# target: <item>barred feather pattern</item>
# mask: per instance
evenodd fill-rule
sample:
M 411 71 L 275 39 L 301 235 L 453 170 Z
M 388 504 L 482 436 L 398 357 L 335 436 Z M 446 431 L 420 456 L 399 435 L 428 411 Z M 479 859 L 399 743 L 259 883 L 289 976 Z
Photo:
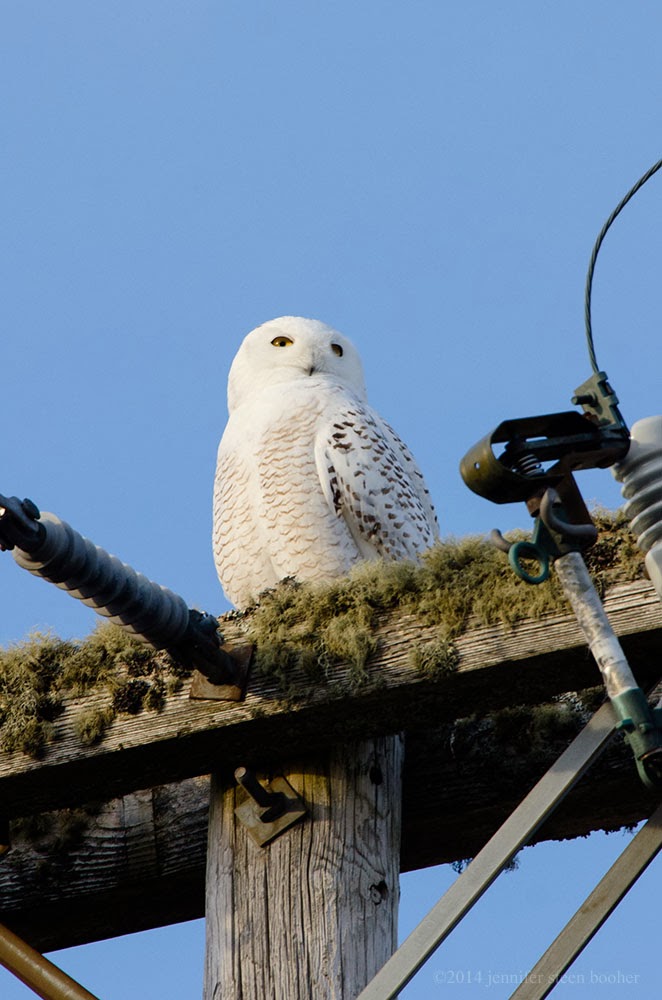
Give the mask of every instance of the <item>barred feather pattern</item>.
M 324 583 L 345 575 L 359 560 L 414 558 L 438 537 L 438 525 L 427 488 L 413 456 L 390 426 L 367 404 L 359 358 L 348 339 L 320 322 L 289 317 L 266 324 L 249 334 L 232 366 L 229 389 L 230 417 L 219 447 L 214 493 L 214 557 L 219 578 L 230 601 L 240 608 L 255 602 L 261 592 L 287 577 Z M 246 342 L 259 336 L 259 350 L 244 351 Z M 274 349 L 273 340 L 290 340 L 289 344 Z

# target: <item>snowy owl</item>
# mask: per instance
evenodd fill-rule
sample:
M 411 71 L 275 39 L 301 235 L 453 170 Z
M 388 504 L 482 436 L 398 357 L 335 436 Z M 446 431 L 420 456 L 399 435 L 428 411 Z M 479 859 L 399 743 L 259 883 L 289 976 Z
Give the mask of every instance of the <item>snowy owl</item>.
M 217 573 L 228 599 L 240 609 L 252 603 L 261 592 L 289 576 L 301 581 L 328 582 L 345 574 L 359 560 L 413 558 L 437 539 L 438 525 L 426 485 L 412 455 L 392 429 L 367 403 L 362 366 L 357 350 L 346 337 L 320 321 L 295 317 L 285 317 L 264 323 L 246 336 L 231 366 L 228 383 L 229 419 L 219 447 L 214 490 L 213 548 Z

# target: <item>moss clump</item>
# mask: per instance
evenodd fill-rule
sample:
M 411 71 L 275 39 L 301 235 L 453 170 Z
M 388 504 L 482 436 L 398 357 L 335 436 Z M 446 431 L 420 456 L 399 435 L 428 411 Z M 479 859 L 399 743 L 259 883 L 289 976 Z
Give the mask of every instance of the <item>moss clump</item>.
M 144 709 L 159 711 L 163 707 L 166 689 L 180 687 L 183 669 L 166 654 L 145 646 L 119 628 L 106 623 L 101 625 L 82 642 L 64 641 L 48 635 L 34 635 L 26 641 L 0 651 L 0 748 L 6 751 L 22 751 L 32 756 L 40 756 L 54 737 L 53 721 L 62 710 L 64 697 L 84 695 L 92 691 L 108 692 L 108 705 L 82 709 L 74 723 L 74 729 L 82 743 L 89 745 L 99 742 L 117 714 L 121 712 L 137 713 Z
M 42 753 L 52 734 L 52 722 L 61 711 L 61 699 L 57 690 L 57 680 L 60 670 L 60 651 L 65 655 L 72 653 L 72 643 L 63 643 L 51 636 L 34 635 L 28 641 L 0 653 L 0 747 L 9 752 L 18 750 L 38 756 Z
M 538 764 L 542 770 L 564 750 L 583 727 L 606 696 L 601 686 L 577 692 L 570 692 L 557 696 L 549 703 L 537 705 L 523 705 L 508 707 L 484 716 L 474 716 L 455 721 L 452 730 L 453 756 L 460 768 L 469 772 L 473 766 L 483 769 L 493 761 L 495 774 L 494 795 L 509 793 L 530 774 L 531 766 Z
M 356 566 L 349 576 L 323 587 L 300 584 L 290 579 L 262 595 L 258 607 L 246 618 L 248 635 L 257 645 L 257 670 L 276 679 L 286 697 L 304 697 L 312 685 L 330 681 L 331 668 L 342 661 L 351 667 L 343 688 L 349 691 L 367 680 L 366 663 L 377 650 L 376 628 L 378 616 L 396 611 L 437 627 L 435 639 L 412 648 L 409 662 L 427 678 L 441 679 L 457 667 L 457 652 L 452 640 L 473 620 L 482 623 L 510 623 L 567 608 L 563 593 L 554 575 L 542 586 L 530 586 L 516 578 L 503 554 L 481 538 L 470 538 L 441 542 L 424 555 L 420 563 L 366 563 Z M 187 671 L 164 653 L 154 651 L 112 625 L 102 624 L 83 642 L 64 641 L 39 634 L 0 653 L 0 749 L 41 755 L 54 736 L 54 721 L 62 708 L 64 695 L 84 695 L 94 690 L 108 694 L 102 705 L 82 708 L 74 726 L 80 740 L 87 745 L 99 742 L 118 712 L 161 711 L 168 695 L 180 689 Z M 599 529 L 599 541 L 585 556 L 600 592 L 614 583 L 644 577 L 643 560 L 622 514 L 599 512 L 593 516 Z
M 288 580 L 262 595 L 248 622 L 248 633 L 257 646 L 256 665 L 262 674 L 275 677 L 288 695 L 303 694 L 307 685 L 326 677 L 332 664 L 342 662 L 350 664 L 350 685 L 360 684 L 366 676 L 365 664 L 376 648 L 375 629 L 377 615 L 395 610 L 416 616 L 420 621 L 437 626 L 438 637 L 430 646 L 411 650 L 412 665 L 428 676 L 442 676 L 455 668 L 458 658 L 451 641 L 474 619 L 483 624 L 510 623 L 568 609 L 561 587 L 554 574 L 542 585 L 532 586 L 517 578 L 503 554 L 483 538 L 471 537 L 441 542 L 424 554 L 420 563 L 369 562 L 357 565 L 347 577 L 321 587 Z M 617 581 L 627 581 L 643 577 L 643 557 L 636 546 L 624 515 L 598 511 L 593 516 L 600 532 L 598 542 L 585 556 L 600 592 Z
M 128 679 L 118 684 L 113 691 L 112 706 L 118 712 L 124 712 L 128 714 L 137 714 L 141 711 L 146 696 L 149 689 L 149 684 L 143 680 Z
M 429 643 L 416 645 L 410 648 L 409 659 L 410 665 L 418 672 L 428 679 L 437 680 L 455 671 L 459 662 L 459 653 L 454 643 L 445 639 L 439 639 Z
M 450 868 L 458 875 L 462 874 L 469 866 L 472 862 L 474 858 L 465 858 L 451 862 Z M 520 852 L 518 852 L 508 863 L 504 865 L 502 871 L 509 874 L 518 870 L 520 866 L 519 857 Z
M 108 727 L 112 722 L 115 716 L 115 711 L 110 708 L 103 709 L 93 708 L 79 713 L 74 724 L 74 732 L 82 744 L 86 746 L 92 746 L 102 741 Z
M 293 694 L 292 684 L 293 674 L 303 675 L 304 682 L 317 683 L 326 678 L 331 665 L 340 661 L 350 663 L 350 683 L 359 683 L 364 675 L 366 661 L 376 647 L 372 626 L 375 611 L 345 579 L 324 588 L 315 588 L 288 580 L 263 595 L 259 606 L 250 618 L 249 635 L 257 644 L 257 670 L 264 675 L 276 677 L 284 691 Z
M 597 541 L 585 554 L 586 563 L 593 577 L 597 589 L 602 594 L 613 584 L 642 579 L 646 577 L 644 555 L 637 545 L 627 519 L 623 511 L 611 512 L 597 509 L 592 516 L 599 532 Z

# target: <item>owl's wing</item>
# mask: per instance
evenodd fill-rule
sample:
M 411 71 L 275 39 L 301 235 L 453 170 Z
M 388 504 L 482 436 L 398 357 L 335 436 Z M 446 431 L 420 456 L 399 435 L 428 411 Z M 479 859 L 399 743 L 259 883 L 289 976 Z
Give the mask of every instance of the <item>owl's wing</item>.
M 366 558 L 381 556 L 391 559 L 413 558 L 422 550 L 432 545 L 438 536 L 437 520 L 424 479 L 411 453 L 390 426 L 372 408 L 358 402 L 337 407 L 332 420 L 319 429 L 316 444 L 316 458 L 318 471 L 327 502 L 336 515 L 343 518 L 362 555 Z
M 247 436 L 244 428 L 231 418 L 219 446 L 213 494 L 213 549 L 215 566 L 223 588 L 229 600 L 238 607 L 245 607 L 257 597 L 259 591 L 274 585 L 278 579 L 272 568 L 256 508 L 259 501 L 254 480 L 251 444 L 243 444 Z

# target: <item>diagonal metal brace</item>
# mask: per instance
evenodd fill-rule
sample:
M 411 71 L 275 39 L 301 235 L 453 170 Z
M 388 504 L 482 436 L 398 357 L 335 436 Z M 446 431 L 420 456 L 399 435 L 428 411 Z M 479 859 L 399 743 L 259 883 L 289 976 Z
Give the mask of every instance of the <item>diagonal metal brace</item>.
M 605 702 L 570 745 L 540 780 L 433 908 L 405 940 L 359 996 L 358 1000 L 393 1000 L 493 882 L 502 870 L 528 841 L 605 748 L 614 733 L 616 718 L 611 702 Z
M 39 953 L 5 926 L 0 925 L 0 963 L 25 984 L 37 995 L 45 1000 L 98 1000 L 98 998 Z
M 655 858 L 662 848 L 662 804 L 654 813 L 621 854 L 545 953 L 511 996 L 510 1000 L 544 1000 L 557 984 L 566 971 L 595 935 L 632 886 Z

